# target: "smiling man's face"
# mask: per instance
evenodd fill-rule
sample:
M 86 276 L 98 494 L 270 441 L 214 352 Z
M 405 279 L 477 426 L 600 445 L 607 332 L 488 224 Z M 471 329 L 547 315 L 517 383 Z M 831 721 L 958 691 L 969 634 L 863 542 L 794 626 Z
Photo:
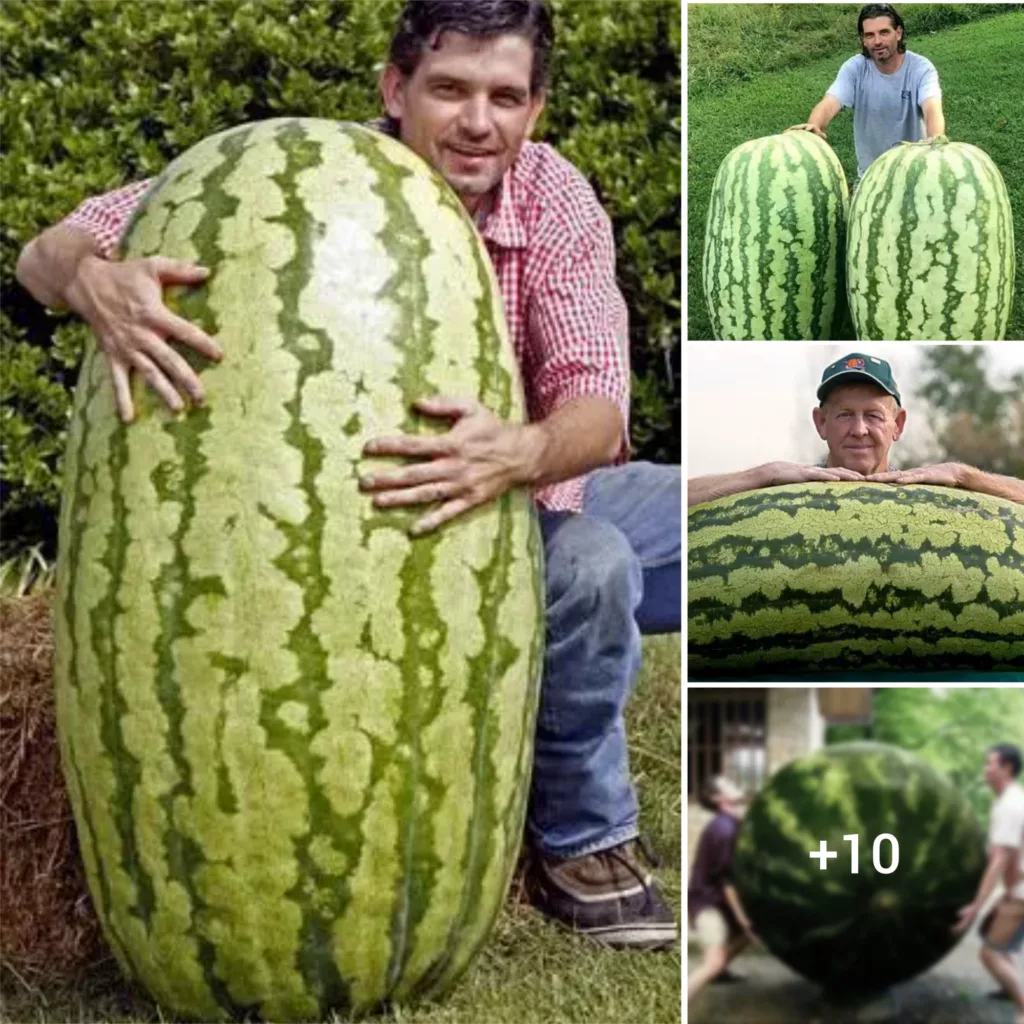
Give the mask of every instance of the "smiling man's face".
M 902 29 L 894 27 L 891 19 L 887 16 L 864 20 L 862 25 L 861 40 L 864 47 L 875 61 L 883 65 L 890 61 L 897 55 L 899 42 L 902 37 Z
M 530 39 L 509 33 L 490 39 L 478 39 L 454 31 L 442 33 L 435 48 L 427 48 L 414 72 L 406 78 L 393 64 L 386 67 L 381 78 L 382 93 L 389 115 L 400 122 L 400 139 L 439 171 L 458 194 L 471 213 L 475 212 L 482 198 L 498 184 L 531 133 L 543 106 L 543 94 L 531 94 L 531 76 L 534 54 Z
M 876 385 L 868 383 L 839 385 L 830 392 L 822 406 L 813 410 L 813 418 L 820 437 L 827 442 L 829 450 L 828 467 L 843 467 L 866 475 L 888 471 L 888 456 L 892 443 L 902 435 L 906 419 L 906 411 L 900 408 L 894 398 Z

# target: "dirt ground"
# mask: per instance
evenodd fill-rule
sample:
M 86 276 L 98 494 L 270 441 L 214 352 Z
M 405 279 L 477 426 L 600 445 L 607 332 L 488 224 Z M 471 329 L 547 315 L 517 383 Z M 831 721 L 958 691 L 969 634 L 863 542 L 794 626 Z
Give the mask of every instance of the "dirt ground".
M 731 965 L 731 973 L 743 976 L 741 981 L 708 985 L 689 1005 L 689 1024 L 1012 1024 L 1015 1009 L 1010 1001 L 989 999 L 986 995 L 999 987 L 979 960 L 980 940 L 974 930 L 943 960 L 931 970 L 872 999 L 857 1004 L 833 1002 L 820 989 L 762 950 L 744 952 Z M 695 967 L 700 955 L 691 946 L 689 969 Z M 1024 973 L 1024 955 L 1017 954 L 1016 962 Z

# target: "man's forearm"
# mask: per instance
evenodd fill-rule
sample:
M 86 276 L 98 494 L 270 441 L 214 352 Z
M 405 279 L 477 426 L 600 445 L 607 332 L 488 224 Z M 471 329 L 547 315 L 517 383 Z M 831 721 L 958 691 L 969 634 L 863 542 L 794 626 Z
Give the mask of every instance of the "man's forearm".
M 945 133 L 945 124 L 944 117 L 941 113 L 933 112 L 929 112 L 925 117 L 926 138 L 934 138 Z
M 1004 872 L 1006 865 L 1006 859 L 997 854 L 990 856 L 987 868 L 978 889 L 974 902 L 979 909 L 984 905 L 988 898 L 999 882 Z
M 82 261 L 87 258 L 101 258 L 99 243 L 86 231 L 77 227 L 59 224 L 46 230 L 30 242 L 21 252 L 16 269 L 17 279 L 41 304 L 52 309 L 64 306 L 75 309 L 74 301 L 68 294 Z
M 545 419 L 524 428 L 524 453 L 521 482 L 535 486 L 549 484 L 571 479 L 613 462 L 619 452 L 623 437 L 623 421 L 618 407 L 610 400 L 597 395 L 568 401 Z
M 751 927 L 751 923 L 740 901 L 738 894 L 734 886 L 728 884 L 724 886 L 723 891 L 727 903 L 735 915 L 740 926 L 745 929 Z
M 1024 504 L 1024 481 L 1013 477 L 985 472 L 974 467 L 968 467 L 966 489 L 995 496 Z
M 711 475 L 690 479 L 688 483 L 688 507 L 749 490 L 757 489 L 765 485 L 758 466 L 744 471 L 725 474 Z
M 815 107 L 808 118 L 808 122 L 823 131 L 827 128 L 834 115 L 830 112 L 830 107 L 827 100 L 821 100 Z

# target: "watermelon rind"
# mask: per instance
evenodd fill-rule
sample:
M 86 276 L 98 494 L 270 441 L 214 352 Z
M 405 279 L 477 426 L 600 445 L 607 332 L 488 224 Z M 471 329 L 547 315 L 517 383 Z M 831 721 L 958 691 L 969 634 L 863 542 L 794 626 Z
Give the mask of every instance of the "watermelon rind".
M 829 746 L 782 766 L 756 795 L 743 818 L 738 835 L 733 873 L 740 899 L 766 949 L 794 970 L 831 991 L 852 994 L 873 994 L 916 976 L 938 962 L 961 940 L 950 932 L 960 909 L 972 902 L 986 866 L 985 833 L 971 806 L 944 774 L 908 751 L 881 742 L 854 742 Z M 872 858 L 876 836 L 893 835 L 900 845 L 896 870 L 888 875 L 876 870 Z M 822 840 L 837 857 L 828 860 L 824 871 L 810 853 L 819 853 Z M 892 865 L 892 845 L 886 840 L 880 844 L 879 861 L 886 870 Z M 852 872 L 852 846 L 845 835 L 858 835 L 858 872 Z

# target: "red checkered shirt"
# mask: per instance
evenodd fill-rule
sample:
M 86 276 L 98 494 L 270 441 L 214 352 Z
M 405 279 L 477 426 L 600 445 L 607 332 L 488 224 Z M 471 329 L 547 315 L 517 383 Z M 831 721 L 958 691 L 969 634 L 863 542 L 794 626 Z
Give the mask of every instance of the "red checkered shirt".
M 617 404 L 622 416 L 622 442 L 617 461 L 628 459 L 629 366 L 627 309 L 615 280 L 615 253 L 610 221 L 584 177 L 548 145 L 527 142 L 498 188 L 490 214 L 480 228 L 499 281 L 512 343 L 522 372 L 529 419 L 533 422 L 543 420 L 565 402 L 584 396 L 604 396 Z M 96 239 L 105 258 L 111 258 L 126 222 L 151 183 L 152 178 L 85 201 L 62 222 L 85 229 Z M 541 506 L 554 510 L 581 511 L 583 495 L 583 477 L 537 488 L 534 496 Z

